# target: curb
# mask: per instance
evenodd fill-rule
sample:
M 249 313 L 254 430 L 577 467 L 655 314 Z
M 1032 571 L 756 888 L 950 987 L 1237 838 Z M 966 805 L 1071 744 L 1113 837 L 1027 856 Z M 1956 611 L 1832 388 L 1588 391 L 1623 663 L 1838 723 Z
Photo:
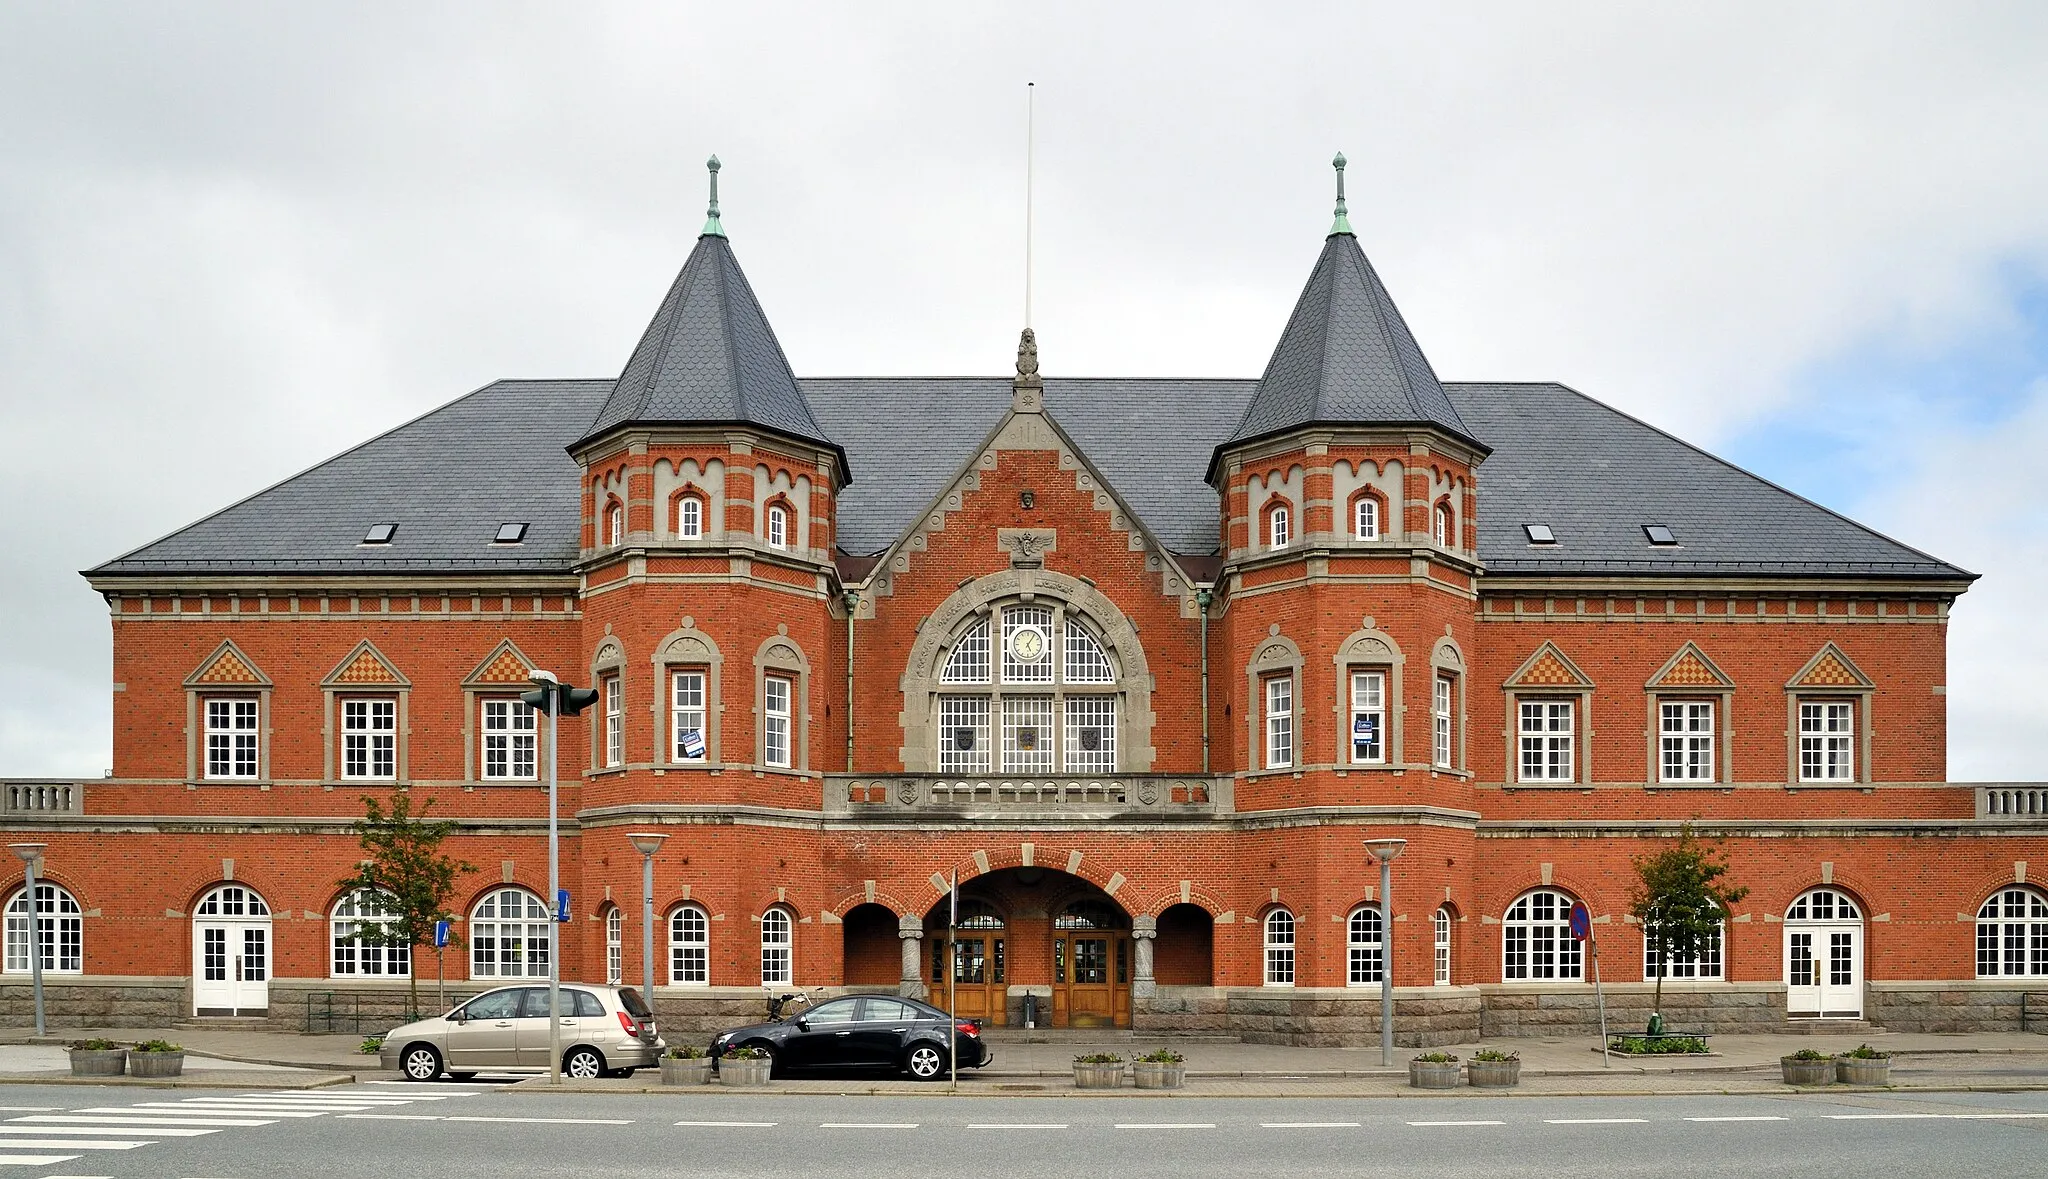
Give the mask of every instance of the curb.
M 220 1070 L 197 1070 L 215 1075 L 185 1076 L 174 1078 L 138 1078 L 126 1076 L 84 1077 L 65 1074 L 29 1073 L 0 1074 L 0 1084 L 104 1086 L 158 1089 L 195 1088 L 248 1089 L 254 1087 L 281 1089 L 315 1089 L 354 1083 L 357 1079 L 354 1075 L 314 1069 L 316 1076 L 276 1080 L 254 1079 L 244 1076 L 231 1078 L 219 1076 Z

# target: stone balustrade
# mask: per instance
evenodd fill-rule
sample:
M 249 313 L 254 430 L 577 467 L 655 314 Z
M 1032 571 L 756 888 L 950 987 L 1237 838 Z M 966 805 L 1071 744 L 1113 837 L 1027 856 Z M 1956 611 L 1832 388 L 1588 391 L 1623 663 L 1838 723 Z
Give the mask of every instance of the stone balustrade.
M 827 775 L 824 807 L 828 816 L 849 818 L 934 817 L 1089 819 L 1147 816 L 1170 818 L 1205 818 L 1233 813 L 1233 779 L 1228 776 L 1174 775 L 1016 775 L 992 776 L 909 775 Z
M 60 816 L 84 814 L 84 783 L 21 779 L 0 779 L 0 815 L 12 817 Z
M 2032 821 L 2048 824 L 2048 783 L 1980 783 L 1975 786 L 1977 819 Z

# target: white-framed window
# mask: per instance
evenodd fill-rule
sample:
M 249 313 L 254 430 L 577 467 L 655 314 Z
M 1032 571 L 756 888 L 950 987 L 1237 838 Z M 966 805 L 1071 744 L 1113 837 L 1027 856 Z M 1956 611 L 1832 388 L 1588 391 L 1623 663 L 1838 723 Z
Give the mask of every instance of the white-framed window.
M 1572 898 L 1552 889 L 1539 889 L 1522 895 L 1510 906 L 1503 921 L 1503 977 L 1505 981 L 1578 980 L 1584 978 L 1580 943 L 1572 937 L 1568 924 Z
M 1717 925 L 1711 935 L 1704 939 L 1697 955 L 1682 956 L 1667 952 L 1664 961 L 1664 978 L 1671 979 L 1718 981 L 1724 979 L 1724 925 Z M 1656 948 L 1650 936 L 1650 929 L 1646 926 L 1644 930 L 1644 980 L 1653 982 L 1657 977 Z
M 625 512 L 623 506 L 615 501 L 608 505 L 606 513 L 606 545 L 613 546 L 621 544 L 625 538 Z
M 1450 985 L 1452 980 L 1452 916 L 1447 908 L 1439 907 L 1433 917 L 1433 984 L 1440 986 Z
M 351 780 L 394 780 L 396 776 L 396 700 L 372 698 L 358 699 L 345 698 L 341 701 L 342 723 L 342 777 Z
M 1659 738 L 1660 780 L 1666 782 L 1710 782 L 1715 780 L 1714 750 L 1715 708 L 1713 701 L 1659 701 Z
M 1275 550 L 1283 549 L 1290 543 L 1291 533 L 1291 517 L 1289 508 L 1280 504 L 1269 509 L 1267 515 L 1268 548 Z
M 74 897 L 63 886 L 41 879 L 35 885 L 35 931 L 32 937 L 29 891 L 25 888 L 18 888 L 5 907 L 4 969 L 7 974 L 31 974 L 34 966 L 30 957 L 32 943 L 39 947 L 45 973 L 82 974 L 82 909 Z
M 1290 676 L 1277 676 L 1266 679 L 1264 690 L 1266 749 L 1265 763 L 1268 768 L 1287 768 L 1293 766 L 1294 736 L 1293 682 Z
M 1041 773 L 1053 771 L 1054 765 L 1053 732 L 1053 699 L 1049 696 L 1003 696 L 1002 701 L 1002 771 L 1008 773 Z
M 1116 698 L 1112 696 L 1077 696 L 1065 697 L 1064 770 L 1071 773 L 1113 773 L 1116 763 Z
M 988 772 L 991 766 L 989 697 L 984 696 L 943 695 L 939 697 L 940 715 L 939 740 L 939 768 L 942 773 L 962 774 Z
M 704 508 L 703 501 L 692 495 L 685 495 L 676 499 L 676 533 L 679 539 L 700 539 L 703 535 L 703 522 Z
M 708 986 L 709 920 L 705 910 L 693 904 L 686 904 L 676 909 L 670 916 L 670 984 L 681 986 Z
M 1379 539 L 1381 530 L 1379 503 L 1373 495 L 1360 495 L 1356 501 L 1354 519 L 1355 537 L 1359 540 L 1369 541 Z
M 764 763 L 773 768 L 787 768 L 791 766 L 792 681 L 787 677 L 771 675 L 764 677 Z
M 209 779 L 254 779 L 259 773 L 259 701 L 252 697 L 217 697 L 204 700 L 205 747 L 206 751 L 205 776 Z
M 508 887 L 488 892 L 471 911 L 468 931 L 470 944 L 472 978 L 547 978 L 552 939 L 552 914 L 537 895 L 520 888 Z
M 761 921 L 761 966 L 762 986 L 791 986 L 793 975 L 793 947 L 792 942 L 793 924 L 788 911 L 780 908 L 770 908 L 763 915 Z
M 411 947 L 358 938 L 358 934 L 372 928 L 385 931 L 398 920 L 387 894 L 371 890 L 358 890 L 339 897 L 330 914 L 331 977 L 410 977 Z
M 1575 701 L 1544 699 L 1525 699 L 1518 702 L 1519 732 L 1519 781 L 1568 782 L 1574 780 Z
M 482 700 L 483 777 L 487 779 L 510 780 L 534 780 L 537 775 L 537 745 L 536 710 L 515 697 Z
M 623 980 L 624 919 L 622 908 L 612 904 L 607 910 L 604 920 L 607 983 L 620 986 Z
M 1799 775 L 1801 781 L 1848 781 L 1854 778 L 1853 742 L 1855 702 L 1847 700 L 1801 700 L 1798 705 L 1799 727 Z
M 1051 649 L 1053 638 L 1053 610 L 1048 606 L 1020 605 L 1002 609 L 1002 677 L 1006 684 L 1053 684 L 1058 664 Z
M 1275 908 L 1267 914 L 1264 923 L 1264 982 L 1266 986 L 1291 987 L 1295 981 L 1296 922 L 1293 914 L 1285 908 Z
M 2048 901 L 2035 889 L 2014 887 L 1995 892 L 1980 908 L 1977 918 L 1977 975 L 1984 978 L 2001 977 L 2048 978 Z
M 1350 675 L 1350 756 L 1353 764 L 1382 764 L 1386 762 L 1385 726 L 1386 722 L 1386 673 L 1379 671 L 1353 671 Z
M 1832 888 L 1818 888 L 1801 895 L 1788 910 L 1785 917 L 1786 921 L 1861 921 L 1860 909 L 1854 900 L 1846 894 Z
M 987 684 L 991 682 L 991 653 L 989 620 L 985 617 L 980 619 L 959 637 L 942 670 L 940 681 L 947 684 Z
M 1356 986 L 1381 983 L 1382 977 L 1382 915 L 1375 905 L 1367 904 L 1354 909 L 1347 920 L 1347 958 L 1348 962 L 1347 985 Z
M 1433 681 L 1432 704 L 1432 764 L 1439 768 L 1451 768 L 1453 764 L 1453 701 L 1454 685 L 1451 676 L 1437 675 Z
M 1454 535 L 1454 522 L 1453 513 L 1447 504 L 1438 504 L 1432 514 L 1433 523 L 1432 528 L 1433 539 L 1440 547 L 1449 548 L 1453 547 Z
M 225 884 L 211 889 L 194 910 L 194 917 L 239 917 L 264 918 L 272 916 L 266 901 L 257 893 L 241 885 Z
M 1064 662 L 1064 674 L 1066 682 L 1074 684 L 1110 684 L 1116 681 L 1115 671 L 1105 651 L 1089 631 L 1076 620 L 1069 618 L 1065 625 Z
M 622 676 L 614 675 L 603 679 L 604 711 L 603 715 L 604 765 L 608 768 L 623 766 L 623 701 Z
M 778 549 L 786 549 L 789 544 L 788 528 L 789 514 L 786 508 L 778 504 L 769 506 L 766 513 L 766 539 L 769 546 Z
M 672 760 L 679 762 L 703 761 L 707 758 L 706 733 L 706 672 L 699 670 L 674 671 L 671 678 L 671 729 L 673 748 Z

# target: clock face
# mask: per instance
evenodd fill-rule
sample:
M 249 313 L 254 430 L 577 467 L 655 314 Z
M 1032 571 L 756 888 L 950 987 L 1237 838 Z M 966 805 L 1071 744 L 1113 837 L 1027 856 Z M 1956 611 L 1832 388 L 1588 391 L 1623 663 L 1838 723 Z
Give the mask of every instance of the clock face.
M 1045 658 L 1047 647 L 1047 640 L 1044 632 L 1036 626 L 1023 626 L 1014 631 L 1010 640 L 1011 655 L 1021 663 L 1034 664 Z

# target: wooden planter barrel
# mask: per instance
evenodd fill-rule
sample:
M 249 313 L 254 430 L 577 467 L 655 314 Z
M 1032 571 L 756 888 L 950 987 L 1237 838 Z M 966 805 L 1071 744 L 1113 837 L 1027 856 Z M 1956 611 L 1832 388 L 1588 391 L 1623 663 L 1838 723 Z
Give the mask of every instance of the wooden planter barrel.
M 722 1084 L 741 1087 L 764 1086 L 769 1083 L 773 1063 L 771 1059 L 752 1059 L 725 1057 L 718 1064 L 718 1076 Z
M 1114 1089 L 1120 1087 L 1124 1067 L 1121 1062 L 1109 1063 L 1085 1063 L 1075 1062 L 1074 1067 L 1075 1086 L 1081 1089 Z
M 1132 1067 L 1135 1087 L 1141 1089 L 1177 1089 L 1183 1086 L 1185 1075 L 1185 1063 L 1136 1061 Z
M 1835 1076 L 1835 1062 L 1831 1057 L 1817 1060 L 1801 1060 L 1788 1056 L 1781 1058 L 1784 1083 L 1791 1085 L 1822 1085 L 1831 1083 Z
M 127 1056 L 126 1049 L 117 1048 L 108 1050 L 88 1049 L 69 1049 L 70 1075 L 79 1076 L 118 1076 L 124 1073 Z
M 691 1058 L 678 1058 L 664 1057 L 660 1059 L 661 1083 L 666 1086 L 701 1085 L 708 1083 L 711 1077 L 711 1059 L 707 1057 Z
M 1883 1086 L 1889 1084 L 1889 1068 L 1891 1062 L 1889 1058 L 1861 1058 L 1842 1056 L 1836 1058 L 1836 1079 L 1846 1084 Z
M 1421 1089 L 1453 1089 L 1459 1086 L 1461 1079 L 1460 1065 L 1456 1061 L 1438 1063 L 1411 1061 L 1409 1065 L 1409 1086 Z
M 135 1077 L 169 1078 L 181 1076 L 185 1052 L 146 1052 L 132 1051 L 127 1054 L 128 1075 Z
M 1472 1060 L 1467 1067 L 1470 1086 L 1476 1087 L 1513 1087 L 1518 1085 L 1520 1060 L 1500 1061 L 1486 1061 Z

